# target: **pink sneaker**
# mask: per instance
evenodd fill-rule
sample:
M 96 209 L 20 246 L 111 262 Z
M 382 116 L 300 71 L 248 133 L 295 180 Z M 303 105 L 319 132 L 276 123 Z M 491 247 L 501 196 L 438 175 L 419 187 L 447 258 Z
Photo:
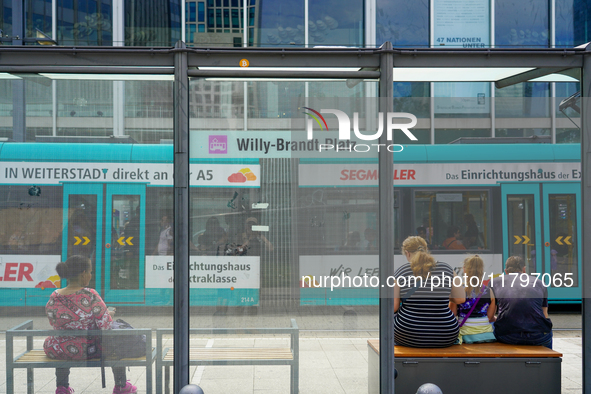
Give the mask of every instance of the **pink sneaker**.
M 60 386 L 59 385 L 56 389 L 55 394 L 72 394 L 74 393 L 74 389 L 70 387 Z
M 115 386 L 113 390 L 113 394 L 135 394 L 137 391 L 137 387 L 131 384 L 130 381 L 127 381 L 125 386 L 123 387 Z

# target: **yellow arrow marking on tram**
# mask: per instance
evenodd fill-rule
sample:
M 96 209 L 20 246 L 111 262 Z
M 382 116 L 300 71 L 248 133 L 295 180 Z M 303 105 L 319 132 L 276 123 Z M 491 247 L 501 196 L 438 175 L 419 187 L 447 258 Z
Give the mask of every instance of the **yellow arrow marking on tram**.
M 86 241 L 83 243 L 83 246 L 88 244 L 90 241 L 91 240 L 87 237 L 85 236 L 82 238 Z
M 559 236 L 555 241 L 560 245 L 564 245 L 561 241 L 563 237 L 564 236 Z
M 76 241 L 74 245 L 77 245 L 81 243 L 82 241 L 79 237 L 75 236 L 74 237 Z
M 572 245 L 571 241 L 570 243 L 571 236 L 566 236 L 568 237 L 565 237 L 563 241 L 568 245 Z

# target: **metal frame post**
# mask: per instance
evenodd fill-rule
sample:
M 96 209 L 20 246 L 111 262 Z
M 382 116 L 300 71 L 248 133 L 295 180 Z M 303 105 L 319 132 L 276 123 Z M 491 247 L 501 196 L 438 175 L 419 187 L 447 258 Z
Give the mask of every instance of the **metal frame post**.
M 174 77 L 174 117 L 173 121 L 174 149 L 174 288 L 174 393 L 178 393 L 185 385 L 189 384 L 189 281 L 189 219 L 190 215 L 189 192 L 189 121 L 188 112 L 189 106 L 188 83 L 188 56 L 186 51 L 180 50 L 174 54 L 175 72 Z M 176 43 L 175 49 L 186 49 L 185 42 L 180 41 Z
M 591 232 L 591 136 L 588 135 L 591 131 L 591 45 L 587 45 L 583 63 L 581 83 L 581 166 L 582 173 L 581 196 L 582 239 L 584 240 L 582 247 L 582 255 L 580 259 L 582 263 L 582 279 L 581 283 L 582 291 L 582 353 L 583 393 L 591 394 L 591 268 L 586 266 L 586 262 L 591 254 L 591 243 L 586 241 Z
M 13 140 L 16 142 L 25 142 L 26 138 L 26 105 L 25 88 L 26 84 L 24 79 L 20 79 L 12 81 L 13 121 Z M 24 6 L 22 0 L 12 0 L 12 13 L 13 17 L 12 32 L 13 37 L 12 42 L 12 46 L 22 46 L 25 34 L 24 17 Z
M 380 283 L 385 287 L 380 287 L 379 313 L 380 343 L 380 393 L 394 393 L 394 336 L 393 323 L 394 289 L 386 285 L 387 278 L 394 275 L 394 264 L 393 260 L 394 244 L 394 218 L 393 208 L 394 204 L 393 175 L 393 153 L 386 149 L 380 149 L 379 154 L 379 271 Z M 381 48 L 384 52 L 380 53 L 379 107 L 382 116 L 386 116 L 387 112 L 393 112 L 393 59 L 392 46 L 391 42 L 385 42 Z M 379 138 L 379 144 L 389 145 L 393 141 L 388 141 L 385 131 Z

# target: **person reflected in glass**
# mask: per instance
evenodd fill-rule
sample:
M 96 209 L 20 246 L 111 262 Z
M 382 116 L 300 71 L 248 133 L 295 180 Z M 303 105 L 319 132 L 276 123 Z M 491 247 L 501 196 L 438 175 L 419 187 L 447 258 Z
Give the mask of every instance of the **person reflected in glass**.
M 246 219 L 245 227 L 245 231 L 242 235 L 242 243 L 237 247 L 237 255 L 260 256 L 263 247 L 272 252 L 274 249 L 273 245 L 261 232 L 253 230 L 253 226 L 258 225 L 258 220 L 252 216 Z
M 153 254 L 160 255 L 173 255 L 173 233 L 172 224 L 169 215 L 162 215 L 160 223 L 160 231 L 159 240 L 156 248 Z
M 206 221 L 205 230 L 202 234 L 200 234 L 197 240 L 197 249 L 200 254 L 214 256 L 223 256 L 227 242 L 227 236 L 226 232 L 219 222 L 217 218 L 212 216 Z
M 371 228 L 366 228 L 364 232 L 364 236 L 365 240 L 363 246 L 362 244 L 362 249 L 367 250 L 373 251 L 377 250 L 377 232 L 375 229 Z
M 464 233 L 463 238 L 464 246 L 467 248 L 477 248 L 479 245 L 479 235 L 480 235 L 478 227 L 473 214 L 468 213 L 464 215 L 464 222 L 466 226 L 466 230 Z
M 56 270 L 61 280 L 67 279 L 67 286 L 54 291 L 46 305 L 46 314 L 52 327 L 56 330 L 111 330 L 113 312 L 109 312 L 106 305 L 96 290 L 88 287 L 92 274 L 91 260 L 85 256 L 75 255 L 68 258 L 65 262 L 61 262 L 56 266 Z M 99 337 L 91 336 L 48 336 L 45 341 L 43 346 L 45 354 L 51 359 L 60 360 L 83 360 L 100 358 L 102 349 Z M 125 367 L 112 367 L 115 383 L 113 394 L 132 394 L 138 392 L 136 387 L 127 381 Z M 56 368 L 56 394 L 70 394 L 75 391 L 69 386 L 70 368 Z
M 361 237 L 359 232 L 357 231 L 351 231 L 347 234 L 347 238 L 344 244 L 341 249 L 341 250 L 348 251 L 360 250 Z
M 461 236 L 459 228 L 456 226 L 452 226 L 448 229 L 447 236 L 448 238 L 443 241 L 442 246 L 444 249 L 451 250 L 464 250 L 467 248 L 463 244 L 461 240 L 460 241 Z
M 402 251 L 408 262 L 395 271 L 394 275 L 396 279 L 394 286 L 394 335 L 396 344 L 411 347 L 434 348 L 448 347 L 454 344 L 457 339 L 459 331 L 459 324 L 449 306 L 451 302 L 458 304 L 465 302 L 465 294 L 463 286 L 456 286 L 453 279 L 456 274 L 450 265 L 435 260 L 429 252 L 426 242 L 423 238 L 416 236 L 410 236 L 402 243 Z M 433 277 L 446 278 L 438 283 L 433 281 Z
M 424 239 L 429 247 L 431 246 L 427 236 L 427 231 L 425 227 L 423 226 L 421 226 L 416 229 L 417 235 L 418 236 Z

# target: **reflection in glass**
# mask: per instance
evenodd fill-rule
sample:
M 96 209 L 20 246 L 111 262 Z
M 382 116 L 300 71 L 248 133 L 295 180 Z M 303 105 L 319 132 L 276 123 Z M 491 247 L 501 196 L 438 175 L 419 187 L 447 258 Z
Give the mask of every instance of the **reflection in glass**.
M 495 42 L 497 47 L 548 47 L 550 43 L 549 38 L 549 16 L 550 8 L 548 0 L 532 0 L 527 2 L 508 0 L 497 0 L 495 3 Z
M 430 83 L 426 82 L 394 82 L 394 107 L 397 112 L 406 112 L 411 113 L 418 118 L 430 118 Z
M 147 2 L 139 0 L 124 0 L 125 20 L 125 46 L 173 46 L 181 37 L 181 20 L 181 0 L 168 0 L 164 2 Z
M 589 22 L 589 18 L 588 3 L 579 1 L 569 0 L 556 0 L 555 5 L 556 20 L 555 21 L 556 30 L 555 37 L 555 47 L 566 47 L 571 48 L 589 42 L 589 35 L 588 31 L 585 27 Z
M 51 1 L 43 0 L 35 0 L 31 1 L 27 1 L 25 7 L 25 25 L 26 37 L 51 37 L 52 31 L 52 13 L 51 9 L 52 5 Z M 0 22 L 2 19 L 1 10 L 0 12 Z M 1 8 L 1 1 L 0 6 Z
M 310 46 L 321 45 L 331 45 L 364 46 L 364 2 L 361 0 L 318 0 L 309 3 L 309 21 L 308 23 Z
M 376 32 L 376 46 L 380 46 L 387 41 L 391 41 L 394 47 L 410 46 L 415 47 L 429 47 L 429 2 L 425 0 L 416 1 L 384 0 L 377 0 L 376 7 L 377 11 L 376 21 L 377 25 Z
M 226 2 L 219 1 L 188 0 L 186 4 L 189 10 L 186 19 L 186 25 L 188 38 L 187 43 L 203 46 L 228 46 L 239 47 L 243 46 L 243 0 L 238 1 Z M 194 12 L 196 6 L 196 15 Z M 256 7 L 253 7 L 253 13 Z
M 550 117 L 550 84 L 541 82 L 526 82 L 495 90 L 495 110 L 497 118 L 533 118 Z
M 100 46 L 104 45 L 108 46 L 113 45 L 113 36 L 112 27 L 113 23 L 112 6 L 112 0 L 89 1 L 73 0 L 68 1 L 64 0 L 57 1 L 58 41 L 60 45 L 96 45 Z
M 434 112 L 436 118 L 486 118 L 490 117 L 490 84 L 485 82 L 439 82 L 434 84 Z
M 561 274 L 561 278 L 566 278 L 564 274 L 569 273 L 574 282 L 573 286 L 578 288 L 578 270 L 579 272 L 578 250 L 576 198 L 575 194 L 549 194 L 549 230 L 550 248 L 546 247 L 546 252 L 550 251 L 550 272 L 552 276 L 557 273 Z
M 258 16 L 254 31 L 254 37 L 249 38 L 249 45 L 260 46 L 282 46 L 293 45 L 300 46 L 304 45 L 304 0 L 292 1 L 267 1 L 263 0 L 258 2 L 255 6 L 250 8 L 254 14 Z
M 522 256 L 526 262 L 527 273 L 535 273 L 540 272 L 541 266 L 538 269 L 535 242 L 536 242 L 535 235 L 535 212 L 534 195 L 507 195 L 507 222 L 508 229 L 506 242 L 508 246 L 509 256 Z
M 466 137 L 470 138 L 479 137 L 491 137 L 491 129 L 450 129 L 436 128 L 435 133 L 435 144 L 446 144 L 455 142 L 459 144 L 461 138 Z M 436 125 L 437 128 L 437 122 Z

